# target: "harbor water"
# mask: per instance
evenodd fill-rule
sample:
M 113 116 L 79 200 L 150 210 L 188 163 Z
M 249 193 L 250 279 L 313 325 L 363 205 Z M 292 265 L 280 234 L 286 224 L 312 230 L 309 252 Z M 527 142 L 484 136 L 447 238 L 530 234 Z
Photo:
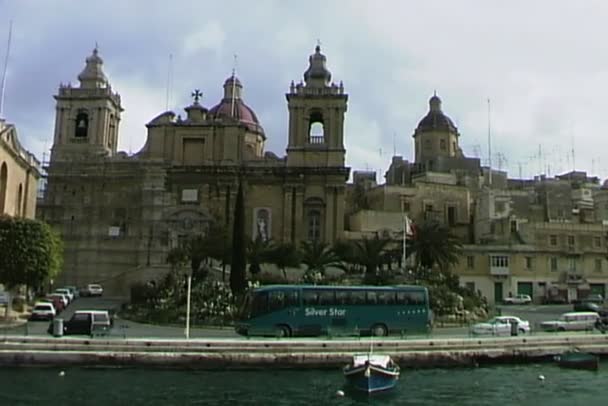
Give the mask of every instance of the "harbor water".
M 608 401 L 606 386 L 608 379 L 608 369 L 597 372 L 561 369 L 551 363 L 498 366 L 476 368 L 403 370 L 396 389 L 391 392 L 370 397 L 354 394 L 345 387 L 341 370 L 268 370 L 222 371 L 180 370 L 126 368 L 84 368 L 78 367 L 54 368 L 0 368 L 0 405 L 147 405 L 328 405 L 348 405 L 367 404 L 390 405 L 490 405 L 502 404 L 523 405 L 606 405 Z

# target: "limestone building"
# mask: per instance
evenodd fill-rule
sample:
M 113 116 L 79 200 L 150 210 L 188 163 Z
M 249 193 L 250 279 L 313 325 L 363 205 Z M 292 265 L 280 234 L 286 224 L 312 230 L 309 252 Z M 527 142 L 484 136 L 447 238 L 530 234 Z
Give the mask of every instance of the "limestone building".
M 35 218 L 38 189 L 38 181 L 41 177 L 39 161 L 29 152 L 21 146 L 15 126 L 0 118 L 0 215 L 4 214 L 17 217 Z
M 292 82 L 286 95 L 289 117 L 288 147 L 284 158 L 263 150 L 267 136 L 253 109 L 245 103 L 243 83 L 233 74 L 224 83 L 224 98 L 212 107 L 206 107 L 200 90 L 193 91 L 193 103 L 186 107 L 184 117 L 169 111 L 161 113 L 147 124 L 147 140 L 142 150 L 131 156 L 117 150 L 120 120 L 123 108 L 119 94 L 113 90 L 103 71 L 103 62 L 96 48 L 86 60 L 85 68 L 78 76 L 79 86 L 61 85 L 56 96 L 56 123 L 45 196 L 40 208 L 40 217 L 59 229 L 65 241 L 64 271 L 59 282 L 80 285 L 92 282 L 102 282 L 111 294 L 126 295 L 131 282 L 156 277 L 167 270 L 166 254 L 191 234 L 204 234 L 214 222 L 230 228 L 238 185 L 241 181 L 244 188 L 248 236 L 297 243 L 305 238 L 332 242 L 342 236 L 344 229 L 344 197 L 349 168 L 345 167 L 344 122 L 348 98 L 342 84 L 332 83 L 325 57 L 318 45 L 310 58 L 303 82 Z
M 500 302 L 508 295 L 529 294 L 535 302 L 576 300 L 591 294 L 602 294 L 605 298 L 608 288 L 608 182 L 601 185 L 599 179 L 589 177 L 583 172 L 573 172 L 552 178 L 539 176 L 532 180 L 509 179 L 506 173 L 481 166 L 478 159 L 465 157 L 459 146 L 460 133 L 452 120 L 443 113 L 440 100 L 435 94 L 429 101 L 429 113 L 421 119 L 414 133 L 415 161 L 410 163 L 399 156 L 394 157 L 385 176 L 386 182 L 380 186 L 375 183 L 375 174 L 355 172 L 354 183 L 347 192 L 354 203 L 347 210 L 347 236 L 354 238 L 376 235 L 400 237 L 403 227 L 402 217 L 405 213 L 416 222 L 432 219 L 449 226 L 463 243 L 464 254 L 455 269 L 462 284 L 482 293 L 492 303 Z M 353 195 L 365 197 L 353 199 Z

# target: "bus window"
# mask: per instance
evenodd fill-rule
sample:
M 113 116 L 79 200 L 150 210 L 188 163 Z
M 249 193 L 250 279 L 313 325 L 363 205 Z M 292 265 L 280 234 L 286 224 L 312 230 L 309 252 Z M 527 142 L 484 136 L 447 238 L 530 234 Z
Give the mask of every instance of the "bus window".
M 355 291 L 351 291 L 349 304 L 354 305 L 364 305 L 366 301 L 365 295 L 365 291 L 353 290 Z
M 349 291 L 338 290 L 335 292 L 336 298 L 336 304 L 339 305 L 345 305 L 349 304 L 350 300 L 349 299 Z
M 365 302 L 369 305 L 374 305 L 378 303 L 377 291 L 368 291 L 367 294 L 367 302 Z
M 299 306 L 299 296 L 298 291 L 286 291 L 285 294 L 285 305 L 286 307 L 290 307 Z
M 400 291 L 398 291 L 397 294 L 397 304 L 400 305 L 410 305 L 408 293 L 410 292 Z
M 304 307 L 305 306 L 309 306 L 313 305 L 313 306 L 318 304 L 318 295 L 317 291 L 311 290 L 304 290 L 302 293 L 302 298 Z
M 407 296 L 409 300 L 409 304 L 414 305 L 423 305 L 425 304 L 425 300 L 424 295 L 422 292 L 417 292 L 411 291 L 413 292 L 406 292 L 406 296 Z
M 319 301 L 319 305 L 323 305 L 330 306 L 335 304 L 335 300 L 334 291 L 332 290 L 324 290 L 318 292 Z
M 378 304 L 383 305 L 391 305 L 395 304 L 395 293 L 391 291 L 378 291 L 377 294 L 378 300 Z
M 270 311 L 274 311 L 282 309 L 286 306 L 286 297 L 285 292 L 281 291 L 271 291 L 270 293 L 269 291 L 268 302 L 268 306 Z
M 255 295 L 253 299 L 251 315 L 253 317 L 264 314 L 268 312 L 268 296 L 267 292 L 263 292 Z

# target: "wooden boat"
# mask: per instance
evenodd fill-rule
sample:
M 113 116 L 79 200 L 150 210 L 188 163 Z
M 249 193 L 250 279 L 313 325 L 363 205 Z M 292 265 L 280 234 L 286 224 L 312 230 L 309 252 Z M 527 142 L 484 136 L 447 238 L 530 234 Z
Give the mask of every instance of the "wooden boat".
M 569 351 L 554 357 L 560 367 L 569 368 L 591 370 L 599 370 L 599 356 L 589 353 L 577 351 Z
M 351 363 L 345 366 L 343 370 L 344 375 L 349 384 L 355 389 L 370 394 L 376 392 L 385 391 L 394 388 L 400 375 L 400 369 L 398 365 L 394 363 L 389 355 L 369 354 L 362 355 L 354 355 Z

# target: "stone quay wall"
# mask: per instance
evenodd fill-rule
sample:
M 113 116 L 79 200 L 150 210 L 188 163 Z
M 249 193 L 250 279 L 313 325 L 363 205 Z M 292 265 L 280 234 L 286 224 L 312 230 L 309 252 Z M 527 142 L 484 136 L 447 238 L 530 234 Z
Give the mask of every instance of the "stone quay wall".
M 211 340 L 161 339 L 88 338 L 7 336 L 0 338 L 0 366 L 57 366 L 72 365 L 165 367 L 170 368 L 231 369 L 266 368 L 335 368 L 345 365 L 354 354 L 367 353 L 371 349 L 374 353 L 388 354 L 403 367 L 419 368 L 465 366 L 476 366 L 486 364 L 539 362 L 552 360 L 555 355 L 575 349 L 601 355 L 608 355 L 608 335 L 587 334 L 523 337 L 401 340 L 397 339 L 354 339 L 350 340 L 322 339 L 218 339 Z

